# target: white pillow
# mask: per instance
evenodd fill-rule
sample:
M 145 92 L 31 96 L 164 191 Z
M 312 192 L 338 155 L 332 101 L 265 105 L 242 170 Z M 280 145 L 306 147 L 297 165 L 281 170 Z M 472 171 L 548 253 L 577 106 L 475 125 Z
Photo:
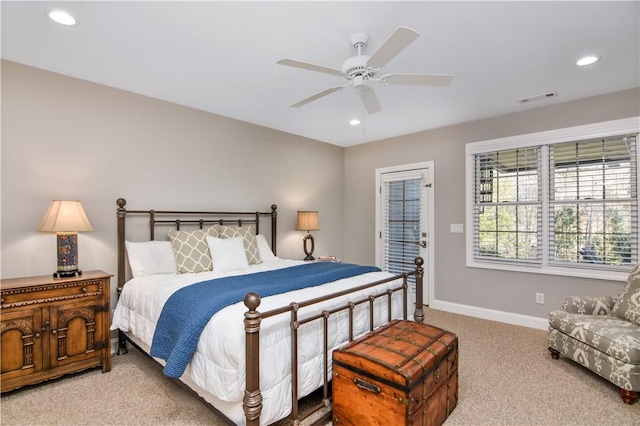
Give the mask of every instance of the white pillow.
M 242 236 L 224 239 L 215 237 L 207 236 L 206 239 L 212 259 L 212 270 L 220 272 L 241 269 L 248 267 L 248 263 L 243 242 L 244 240 Z
M 271 260 L 276 259 L 276 257 L 273 253 L 267 241 L 265 236 L 261 234 L 256 234 L 256 238 L 259 251 L 260 257 L 263 262 Z
M 258 264 L 262 262 L 259 256 L 259 251 L 255 236 L 255 228 L 253 225 L 245 226 L 232 225 L 230 226 L 222 226 L 219 230 L 219 235 L 211 235 L 213 236 L 227 239 L 241 236 L 244 238 L 243 242 L 245 249 L 247 260 L 249 264 Z
M 156 274 L 173 274 L 177 273 L 176 263 L 171 243 L 168 241 L 153 241 L 137 242 L 125 241 L 126 250 L 133 277 L 137 277 L 148 276 Z

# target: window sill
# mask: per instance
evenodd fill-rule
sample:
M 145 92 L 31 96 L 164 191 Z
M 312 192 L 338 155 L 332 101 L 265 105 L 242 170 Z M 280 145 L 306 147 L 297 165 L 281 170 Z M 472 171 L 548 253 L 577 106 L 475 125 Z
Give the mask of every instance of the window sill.
M 492 262 L 467 261 L 466 266 L 472 268 L 476 268 L 528 273 L 573 277 L 614 281 L 626 281 L 630 272 L 634 265 L 630 265 L 628 270 L 623 271 L 597 270 L 568 267 L 562 267 L 548 266 L 544 267 L 538 266 L 510 265 Z

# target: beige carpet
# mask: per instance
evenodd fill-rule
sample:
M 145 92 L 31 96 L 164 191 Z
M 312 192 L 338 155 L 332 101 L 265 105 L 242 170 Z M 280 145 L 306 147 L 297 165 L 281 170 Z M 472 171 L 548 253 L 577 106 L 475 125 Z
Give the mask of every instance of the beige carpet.
M 546 332 L 427 309 L 425 321 L 458 334 L 460 351 L 459 374 L 459 403 L 445 424 L 449 426 L 458 425 L 640 425 L 640 401 L 632 406 L 623 404 L 615 387 L 605 380 L 565 358 L 552 360 L 547 350 Z M 0 424 L 6 425 L 224 425 L 221 421 L 195 397 L 164 377 L 152 361 L 132 349 L 127 356 L 114 356 L 112 372 L 103 375 L 99 369 L 77 374 L 39 385 L 27 387 L 2 395 L 0 402 Z

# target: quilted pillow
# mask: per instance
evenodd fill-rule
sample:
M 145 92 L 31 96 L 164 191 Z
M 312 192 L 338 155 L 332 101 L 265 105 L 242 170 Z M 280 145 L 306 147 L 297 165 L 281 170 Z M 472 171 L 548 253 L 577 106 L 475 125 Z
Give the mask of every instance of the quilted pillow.
M 632 272 L 622 292 L 618 297 L 611 314 L 617 317 L 634 323 L 640 325 L 640 268 L 636 267 Z
M 259 264 L 261 261 L 257 241 L 255 235 L 255 227 L 250 225 L 248 226 L 243 226 L 233 225 L 231 226 L 223 226 L 219 229 L 220 237 L 223 238 L 232 238 L 240 236 L 243 237 L 243 242 L 248 263 L 251 264 Z
M 185 231 L 179 231 L 172 229 L 167 233 L 171 242 L 177 267 L 178 273 L 195 273 L 212 270 L 212 260 L 206 240 L 206 236 L 218 237 L 218 232 L 215 226 L 201 230 Z

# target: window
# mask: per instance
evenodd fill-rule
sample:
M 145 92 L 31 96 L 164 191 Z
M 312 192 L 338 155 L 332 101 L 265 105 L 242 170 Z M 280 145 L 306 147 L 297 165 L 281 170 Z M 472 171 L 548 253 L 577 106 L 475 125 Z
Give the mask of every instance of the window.
M 618 279 L 639 261 L 638 252 L 637 135 L 640 128 L 637 118 L 483 142 L 467 144 L 467 196 L 468 210 L 467 262 L 469 266 Z
M 563 264 L 587 263 L 614 266 L 638 263 L 637 221 L 636 154 L 636 136 L 618 136 L 591 140 L 557 144 L 549 147 L 550 223 L 550 263 Z
M 384 240 L 386 243 L 384 265 L 383 269 L 395 274 L 399 274 L 415 267 L 414 259 L 420 255 L 419 245 L 421 228 L 421 196 L 423 183 L 421 178 L 403 180 L 385 181 L 382 189 L 385 203 L 384 218 L 386 224 Z M 412 275 L 411 280 L 413 286 L 415 279 Z
M 477 259 L 540 263 L 542 257 L 540 223 L 542 209 L 541 196 L 541 153 L 539 147 L 535 147 L 476 154 L 475 159 L 475 185 L 476 191 L 474 207 L 474 252 Z

